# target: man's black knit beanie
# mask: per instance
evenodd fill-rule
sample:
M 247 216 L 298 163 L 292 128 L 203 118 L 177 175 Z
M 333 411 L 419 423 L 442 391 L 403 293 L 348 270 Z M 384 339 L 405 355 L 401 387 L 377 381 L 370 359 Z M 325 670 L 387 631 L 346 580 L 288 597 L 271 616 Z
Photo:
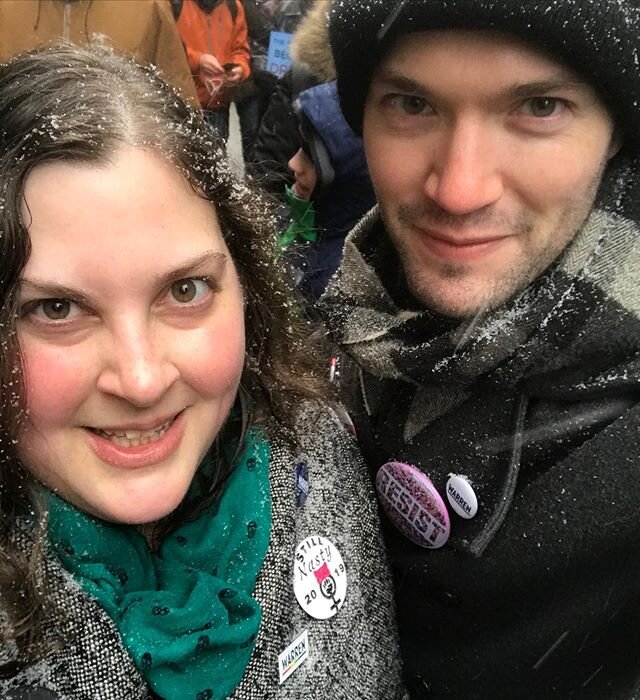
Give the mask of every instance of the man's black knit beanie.
M 398 38 L 411 32 L 441 29 L 464 29 L 495 30 L 517 37 L 550 54 L 582 76 L 596 91 L 612 113 L 622 134 L 624 146 L 633 151 L 640 151 L 640 0 L 334 0 L 330 17 L 330 38 L 336 66 L 340 101 L 346 119 L 357 134 L 361 134 L 364 104 L 375 67 Z

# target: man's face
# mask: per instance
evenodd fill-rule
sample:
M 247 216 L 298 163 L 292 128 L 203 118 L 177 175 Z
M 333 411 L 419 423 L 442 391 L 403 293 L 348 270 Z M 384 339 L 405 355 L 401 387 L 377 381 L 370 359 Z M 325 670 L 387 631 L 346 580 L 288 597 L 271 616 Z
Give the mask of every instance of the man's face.
M 614 152 L 612 120 L 592 89 L 570 70 L 525 45 L 495 33 L 452 31 L 436 31 L 406 35 L 375 71 L 365 108 L 363 142 L 385 224 L 399 254 L 412 294 L 429 309 L 454 318 L 465 318 L 498 306 L 524 288 L 557 258 L 589 215 L 606 162 Z

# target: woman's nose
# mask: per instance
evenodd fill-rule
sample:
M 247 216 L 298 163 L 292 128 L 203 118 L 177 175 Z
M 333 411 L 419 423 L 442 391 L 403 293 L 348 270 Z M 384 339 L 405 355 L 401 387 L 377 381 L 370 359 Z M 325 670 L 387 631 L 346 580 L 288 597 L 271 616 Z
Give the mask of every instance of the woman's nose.
M 105 393 L 121 398 L 138 407 L 149 407 L 158 403 L 179 377 L 179 371 L 176 365 L 172 362 L 170 348 L 161 342 L 162 338 L 153 338 L 148 324 L 132 323 L 120 329 L 114 337 L 102 370 L 98 378 L 98 388 Z

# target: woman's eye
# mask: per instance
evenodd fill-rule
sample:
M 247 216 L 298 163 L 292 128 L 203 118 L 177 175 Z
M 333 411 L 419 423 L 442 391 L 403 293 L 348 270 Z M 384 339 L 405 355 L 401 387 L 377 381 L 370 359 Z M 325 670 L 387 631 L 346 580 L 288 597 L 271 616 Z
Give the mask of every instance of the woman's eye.
M 431 109 L 426 99 L 424 98 L 413 95 L 405 95 L 398 94 L 390 96 L 390 104 L 395 108 L 410 116 L 414 116 L 426 113 L 430 113 Z
M 34 316 L 54 321 L 68 320 L 76 315 L 79 310 L 75 303 L 66 299 L 47 299 L 39 301 L 33 308 L 31 312 Z
M 536 118 L 542 118 L 554 116 L 558 112 L 562 110 L 565 106 L 565 102 L 557 98 L 547 97 L 537 97 L 527 100 L 524 105 L 524 110 L 527 114 Z
M 206 281 L 202 279 L 184 279 L 176 282 L 171 285 L 170 291 L 173 299 L 181 304 L 186 304 L 196 302 L 203 298 L 210 289 Z

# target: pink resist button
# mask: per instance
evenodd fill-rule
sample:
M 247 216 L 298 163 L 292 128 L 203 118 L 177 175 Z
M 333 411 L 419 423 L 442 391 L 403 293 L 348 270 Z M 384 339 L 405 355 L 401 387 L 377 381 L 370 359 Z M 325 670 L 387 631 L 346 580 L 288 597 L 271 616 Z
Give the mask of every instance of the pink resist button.
M 417 545 L 427 548 L 441 548 L 447 541 L 450 534 L 450 519 L 445 503 L 430 480 L 423 473 L 413 466 L 398 462 L 388 462 L 379 469 L 376 478 L 376 488 L 383 508 L 396 527 L 409 539 Z

